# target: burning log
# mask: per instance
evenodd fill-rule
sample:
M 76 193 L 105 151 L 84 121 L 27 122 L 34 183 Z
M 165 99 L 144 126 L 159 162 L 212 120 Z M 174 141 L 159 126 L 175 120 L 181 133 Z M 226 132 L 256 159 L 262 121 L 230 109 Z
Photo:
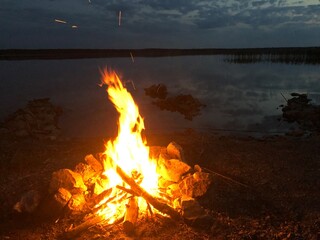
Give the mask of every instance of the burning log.
M 102 217 L 104 216 L 96 215 L 95 215 L 81 224 L 76 227 L 72 228 L 68 230 L 64 233 L 64 239 L 73 239 L 79 235 L 81 233 L 93 226 L 102 222 L 106 220 Z M 112 225 L 118 224 L 123 221 L 123 217 L 117 219 L 114 223 L 109 225 L 109 227 L 114 226 Z
M 91 216 L 89 215 L 87 219 L 82 223 L 76 227 L 70 229 L 65 232 L 64 237 L 67 239 L 72 239 L 74 238 L 84 231 L 97 224 L 107 221 L 104 217 L 103 215 L 98 215 L 97 213 L 101 208 L 104 205 L 109 202 L 113 201 L 116 197 L 117 196 L 112 196 L 100 206 L 95 209 L 92 210 L 92 212 Z M 123 221 L 123 217 L 121 217 L 116 220 L 113 224 L 117 224 Z M 109 190 L 109 189 L 102 193 L 103 194 L 108 194 Z M 93 214 L 93 218 L 92 216 Z
M 123 181 L 127 183 L 131 188 L 131 190 L 135 192 L 137 196 L 139 196 L 143 198 L 155 208 L 159 211 L 170 216 L 172 219 L 179 220 L 181 219 L 181 215 L 172 208 L 166 204 L 161 202 L 155 198 L 146 191 L 140 186 L 131 178 L 118 166 L 116 166 L 116 171 Z
M 127 193 L 125 192 L 120 193 L 117 197 L 117 195 L 114 195 L 106 199 L 104 199 L 93 209 L 91 211 L 92 214 L 95 214 L 101 210 L 107 203 L 112 202 L 117 200 L 120 201 L 124 200 L 127 196 Z
M 65 238 L 68 239 L 72 239 L 79 235 L 82 232 L 93 226 L 98 223 L 102 221 L 103 219 L 103 217 L 99 215 L 97 215 L 93 217 L 79 225 L 79 226 L 72 228 L 69 230 L 65 232 Z
M 92 206 L 93 204 L 94 206 L 100 203 L 100 202 L 111 194 L 112 190 L 111 188 L 104 190 L 103 192 L 93 198 L 91 202 L 92 202 Z
M 133 196 L 128 201 L 128 202 L 126 206 L 126 213 L 125 215 L 123 224 L 124 230 L 128 235 L 131 235 L 134 231 L 134 226 L 136 222 L 138 217 L 139 209 L 137 198 Z

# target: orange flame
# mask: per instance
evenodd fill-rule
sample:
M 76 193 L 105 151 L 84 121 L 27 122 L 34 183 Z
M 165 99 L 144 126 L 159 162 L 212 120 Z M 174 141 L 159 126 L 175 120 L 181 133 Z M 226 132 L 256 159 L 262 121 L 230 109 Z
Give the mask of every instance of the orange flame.
M 103 75 L 102 84 L 108 84 L 107 91 L 110 99 L 119 113 L 118 132 L 118 136 L 113 140 L 109 140 L 105 145 L 106 149 L 104 153 L 105 158 L 104 165 L 105 170 L 104 174 L 109 180 L 109 184 L 106 188 L 116 187 L 116 185 L 120 185 L 125 186 L 125 184 L 116 172 L 115 167 L 117 165 L 123 169 L 129 176 L 133 176 L 135 173 L 142 176 L 142 180 L 140 186 L 142 187 L 151 194 L 155 195 L 158 187 L 158 175 L 156 172 L 156 161 L 149 158 L 149 150 L 142 138 L 141 133 L 144 128 L 144 122 L 139 113 L 138 107 L 135 103 L 131 95 L 123 85 L 117 74 L 113 71 L 106 70 L 101 74 Z M 109 223 L 113 222 L 117 219 L 116 214 L 117 211 L 121 212 L 125 210 L 125 201 L 115 202 L 109 202 L 104 210 L 98 213 L 103 214 L 106 219 L 109 219 Z M 116 188 L 112 191 L 119 191 Z

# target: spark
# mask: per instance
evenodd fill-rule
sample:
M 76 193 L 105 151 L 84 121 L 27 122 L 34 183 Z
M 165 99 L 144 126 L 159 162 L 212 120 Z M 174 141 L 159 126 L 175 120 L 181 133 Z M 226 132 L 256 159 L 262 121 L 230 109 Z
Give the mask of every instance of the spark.
M 129 85 L 127 84 L 131 84 L 134 90 L 136 90 L 135 84 L 134 84 L 133 80 L 126 80 L 128 81 L 124 81 L 124 85 L 127 86 Z
M 73 25 L 70 27 L 74 28 L 78 28 L 78 26 L 77 25 Z
M 134 90 L 136 90 L 135 84 L 134 84 L 133 80 L 131 80 L 131 84 L 132 84 Z
M 118 24 L 120 27 L 121 23 L 121 14 L 122 16 L 121 11 L 119 11 L 118 18 Z
M 134 64 L 134 58 L 132 53 L 130 52 L 131 59 Z
M 57 19 L 53 20 L 58 23 L 61 23 L 66 24 L 67 22 L 63 20 Z

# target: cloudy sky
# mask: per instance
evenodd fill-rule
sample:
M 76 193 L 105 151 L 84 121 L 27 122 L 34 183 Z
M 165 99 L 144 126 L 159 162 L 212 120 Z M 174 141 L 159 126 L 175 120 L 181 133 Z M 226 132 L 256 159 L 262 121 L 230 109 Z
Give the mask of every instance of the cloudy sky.
M 0 43 L 0 49 L 13 48 L 146 48 L 151 47 L 178 48 L 227 47 L 271 47 L 294 46 L 320 46 L 320 0 L 314 0 L 191 0 L 22 0 L 0 0 L 0 30 L 1 34 Z M 121 23 L 119 27 L 119 11 L 121 11 Z M 64 21 L 67 23 L 58 23 L 55 19 Z

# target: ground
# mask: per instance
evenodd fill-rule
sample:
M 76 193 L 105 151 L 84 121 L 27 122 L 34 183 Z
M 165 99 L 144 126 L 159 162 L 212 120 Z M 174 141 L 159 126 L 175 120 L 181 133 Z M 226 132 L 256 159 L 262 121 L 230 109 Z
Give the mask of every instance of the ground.
M 178 222 L 168 219 L 157 217 L 151 219 L 141 218 L 137 224 L 134 236 L 128 236 L 123 233 L 121 224 L 108 227 L 96 226 L 79 235 L 76 239 L 259 239 L 320 239 L 320 166 L 319 162 L 320 150 L 320 135 L 301 138 L 281 136 L 272 136 L 256 139 L 251 137 L 227 136 L 199 133 L 191 130 L 182 133 L 162 134 L 147 134 L 148 144 L 165 146 L 173 140 L 183 146 L 187 161 L 190 165 L 199 164 L 204 170 L 213 173 L 213 181 L 207 193 L 198 200 L 212 217 L 213 221 L 209 224 L 193 226 L 188 223 Z M 20 214 L 13 211 L 13 206 L 25 192 L 35 189 L 40 191 L 44 199 L 47 194 L 48 186 L 53 171 L 63 168 L 72 168 L 84 158 L 86 154 L 101 152 L 103 148 L 103 139 L 71 139 L 63 138 L 56 140 L 17 139 L 3 132 L 0 139 L 0 183 L 1 197 L 0 216 L 1 220 L 0 233 L 0 239 L 64 239 L 63 232 L 73 224 L 78 225 L 82 219 L 78 216 L 68 215 L 57 218 L 50 218 L 44 205 L 31 214 Z

